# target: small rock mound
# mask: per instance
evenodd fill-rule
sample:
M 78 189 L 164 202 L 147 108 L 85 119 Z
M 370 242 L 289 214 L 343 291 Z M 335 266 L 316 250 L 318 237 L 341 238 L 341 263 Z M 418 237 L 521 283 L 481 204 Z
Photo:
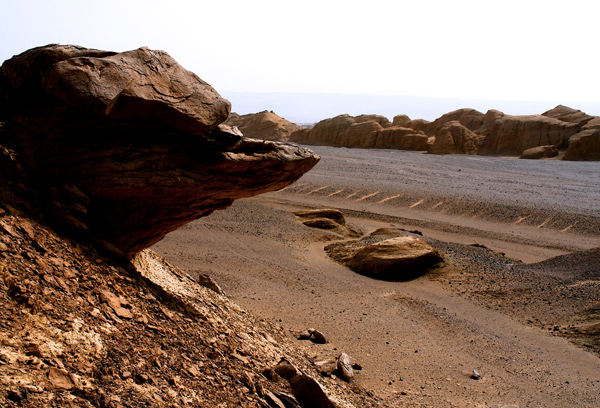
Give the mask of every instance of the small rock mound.
M 329 231 L 343 237 L 356 237 L 360 236 L 360 232 L 353 229 L 347 226 L 343 213 L 341 211 L 334 209 L 318 209 L 314 210 L 303 210 L 294 212 L 294 215 L 305 225 L 309 227 Z
M 324 249 L 330 257 L 358 273 L 378 279 L 394 281 L 401 281 L 413 279 L 423 275 L 443 262 L 444 258 L 438 251 L 420 239 L 413 236 L 402 236 L 387 239 L 373 243 L 362 240 L 352 242 L 336 243 L 328 246 Z

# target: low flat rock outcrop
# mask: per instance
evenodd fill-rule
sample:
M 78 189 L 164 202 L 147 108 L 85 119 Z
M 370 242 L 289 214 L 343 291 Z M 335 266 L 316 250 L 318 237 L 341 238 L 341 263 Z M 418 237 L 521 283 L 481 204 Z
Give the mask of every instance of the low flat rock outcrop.
M 356 272 L 373 278 L 394 281 L 410 280 L 423 275 L 443 262 L 443 256 L 435 249 L 417 237 L 411 236 L 398 236 L 381 240 L 381 236 L 374 242 L 375 235 L 372 234 L 370 238 L 354 241 L 330 244 L 324 249 L 330 257 Z
M 523 152 L 520 157 L 522 159 L 538 159 L 553 158 L 558 156 L 559 152 L 556 146 L 552 145 L 546 146 L 540 146 L 528 149 Z
M 252 114 L 240 115 L 233 112 L 225 122 L 226 125 L 236 127 L 242 132 L 245 137 L 264 140 L 277 141 L 287 141 L 293 132 L 300 130 L 299 126 L 290 122 L 271 111 L 264 111 Z
M 324 230 L 335 234 L 342 237 L 350 237 L 354 238 L 360 236 L 360 232 L 350 227 L 346 224 L 345 218 L 342 212 L 336 209 L 317 209 L 313 210 L 302 210 L 294 212 L 294 214 L 300 222 L 309 227 Z
M 208 84 L 182 67 L 166 53 L 145 48 L 122 53 L 92 50 L 76 46 L 50 45 L 29 50 L 3 63 L 0 76 L 0 108 L 8 128 L 2 141 L 24 156 L 23 166 L 33 185 L 28 187 L 45 198 L 47 212 L 64 225 L 102 241 L 123 255 L 132 254 L 152 245 L 169 232 L 193 220 L 229 206 L 233 200 L 283 188 L 296 180 L 317 163 L 319 157 L 307 149 L 299 146 L 245 138 L 238 132 L 222 124 L 229 115 L 230 104 Z
M 429 149 L 428 153 L 433 154 L 467 154 L 472 155 L 477 154 L 480 142 L 479 135 L 470 130 L 459 122 L 457 120 L 448 122 L 435 130 L 435 139 L 433 144 Z

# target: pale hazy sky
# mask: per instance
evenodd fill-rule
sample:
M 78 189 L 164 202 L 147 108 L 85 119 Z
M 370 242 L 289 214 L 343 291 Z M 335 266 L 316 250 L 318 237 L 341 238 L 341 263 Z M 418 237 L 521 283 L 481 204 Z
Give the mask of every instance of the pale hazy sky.
M 600 1 L 509 0 L 487 1 L 483 0 L 339 1 L 318 0 L 286 1 L 248 0 L 244 1 L 140 0 L 0 0 L 0 61 L 33 47 L 50 43 L 75 44 L 107 50 L 124 51 L 144 46 L 165 50 L 183 65 L 222 92 L 309 92 L 545 101 L 577 101 L 600 102 L 600 85 L 598 65 Z

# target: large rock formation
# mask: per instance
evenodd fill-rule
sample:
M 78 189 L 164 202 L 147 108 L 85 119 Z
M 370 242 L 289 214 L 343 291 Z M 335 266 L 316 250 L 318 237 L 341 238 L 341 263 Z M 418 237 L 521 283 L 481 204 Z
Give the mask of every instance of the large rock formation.
M 290 141 L 315 145 L 321 145 L 338 147 L 342 147 L 341 139 L 346 129 L 356 123 L 353 117 L 349 115 L 340 115 L 333 118 L 323 120 L 319 122 L 311 129 L 305 129 L 293 133 L 290 137 Z
M 374 148 L 387 149 L 407 150 L 420 151 L 426 151 L 428 148 L 428 137 L 424 133 L 407 127 L 394 126 L 378 131 Z
M 564 122 L 568 122 L 577 124 L 581 128 L 594 119 L 596 119 L 596 117 L 587 114 L 579 110 L 574 109 L 563 105 L 558 105 L 558 106 L 541 114 L 544 116 L 560 120 Z
M 341 138 L 340 142 L 343 147 L 356 148 L 370 148 L 375 147 L 377 139 L 378 132 L 384 129 L 377 121 L 365 121 L 363 122 L 355 123 L 346 129 Z
M 236 127 L 243 133 L 245 137 L 265 140 L 278 141 L 287 141 L 293 132 L 300 130 L 299 126 L 277 115 L 272 111 L 264 111 L 252 114 L 240 115 L 232 113 L 224 124 L 229 126 Z
M 424 132 L 405 127 L 393 125 L 388 119 L 380 115 L 362 115 L 355 117 L 348 115 L 342 115 L 321 121 L 311 129 L 303 129 L 292 134 L 290 141 L 307 144 L 354 148 L 373 148 L 415 150 L 427 150 L 427 137 Z M 393 123 L 401 123 L 399 119 Z M 410 119 L 406 118 L 410 124 Z M 403 124 L 407 120 L 402 120 Z
M 458 121 L 451 121 L 446 123 L 442 126 L 436 129 L 434 142 L 428 152 L 432 154 L 467 154 L 472 155 L 477 154 L 479 147 L 480 140 L 478 135 L 464 126 Z
M 541 115 L 517 116 L 513 116 L 505 115 L 495 121 L 485 142 L 485 153 L 489 154 L 508 155 L 519 155 L 525 150 L 534 147 L 548 145 L 553 145 L 559 147 L 567 146 L 570 137 L 578 132 L 578 124 L 567 122 Z
M 432 122 L 422 119 L 411 119 L 406 115 L 396 115 L 391 125 L 387 119 L 377 115 L 363 115 L 355 117 L 344 115 L 321 121 L 312 129 L 304 129 L 293 134 L 291 140 L 301 143 L 342 147 L 375 148 L 426 151 L 435 154 L 472 154 L 520 156 L 527 150 L 545 146 L 554 146 L 527 152 L 526 156 L 538 158 L 563 157 L 568 160 L 595 160 L 600 154 L 596 146 L 593 132 L 581 133 L 582 131 L 600 129 L 600 118 L 565 106 L 561 105 L 540 115 L 510 116 L 496 110 L 489 110 L 484 114 L 473 109 L 462 108 L 443 115 Z M 570 145 L 573 140 L 574 146 L 569 154 L 564 153 Z
M 587 129 L 574 135 L 570 139 L 568 148 L 562 160 L 583 161 L 583 160 L 590 161 L 600 161 L 600 129 L 595 129 Z
M 476 131 L 483 125 L 485 115 L 482 113 L 476 110 L 468 108 L 463 108 L 445 114 L 426 126 L 425 133 L 430 136 L 434 136 L 439 128 L 450 122 L 457 121 L 469 130 Z
M 122 53 L 93 50 L 75 46 L 52 45 L 32 49 L 3 63 L 0 78 L 0 110 L 8 128 L 2 140 L 23 155 L 25 171 L 49 206 L 48 210 L 57 220 L 106 243 L 116 251 L 125 254 L 135 253 L 161 239 L 164 235 L 190 221 L 230 205 L 233 200 L 283 188 L 296 180 L 316 164 L 319 158 L 309 150 L 298 146 L 243 138 L 241 134 L 221 124 L 229 114 L 230 104 L 205 82 L 176 63 L 167 53 L 144 48 Z

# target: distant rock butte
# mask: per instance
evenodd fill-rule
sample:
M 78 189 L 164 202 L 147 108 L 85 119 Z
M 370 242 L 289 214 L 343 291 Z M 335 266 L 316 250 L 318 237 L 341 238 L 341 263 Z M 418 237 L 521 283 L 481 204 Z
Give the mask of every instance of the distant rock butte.
M 229 206 L 233 200 L 283 188 L 296 180 L 318 162 L 319 157 L 306 148 L 295 145 L 243 138 L 240 132 L 222 124 L 229 115 L 230 104 L 209 85 L 182 67 L 166 53 L 145 48 L 122 53 L 93 50 L 77 46 L 51 45 L 30 50 L 3 62 L 0 75 L 0 113 L 7 126 L 6 143 L 23 155 L 25 171 L 36 186 L 29 186 L 48 203 L 47 212 L 64 225 L 102 241 L 117 252 L 132 254 L 152 245 L 169 232 L 193 220 Z
M 559 106 L 540 115 L 511 116 L 496 110 L 490 110 L 484 114 L 473 109 L 464 108 L 445 114 L 432 122 L 422 119 L 412 119 L 405 115 L 397 115 L 392 122 L 378 115 L 362 115 L 358 116 L 342 115 L 319 122 L 311 129 L 298 130 L 291 135 L 290 140 L 298 143 L 339 147 L 391 149 L 425 151 L 434 154 L 469 154 L 515 156 L 520 158 L 527 150 L 552 145 L 554 149 L 546 148 L 543 154 L 528 151 L 527 158 L 561 158 L 565 160 L 599 160 L 600 153 L 593 130 L 600 130 L 600 118 L 559 104 Z
M 292 133 L 301 129 L 298 125 L 292 123 L 270 111 L 263 111 L 258 113 L 242 115 L 232 113 L 226 121 L 225 124 L 233 127 L 237 127 L 246 137 L 265 140 L 278 141 L 287 141 Z
M 427 150 L 427 137 L 424 132 L 405 127 L 395 125 L 379 115 L 362 115 L 355 117 L 348 115 L 342 115 L 329 119 L 323 120 L 310 129 L 303 129 L 293 133 L 290 138 L 292 142 L 320 145 L 325 145 L 338 147 L 361 148 L 380 148 L 410 150 Z M 396 121 L 393 123 L 405 123 L 405 121 Z

